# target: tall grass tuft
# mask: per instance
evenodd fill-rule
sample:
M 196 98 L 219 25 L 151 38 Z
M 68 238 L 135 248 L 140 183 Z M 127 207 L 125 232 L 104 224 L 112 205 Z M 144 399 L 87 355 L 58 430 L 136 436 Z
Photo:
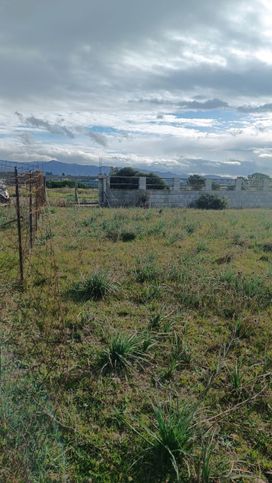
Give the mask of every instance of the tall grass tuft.
M 176 361 L 177 365 L 184 364 L 182 365 L 190 364 L 191 360 L 191 352 L 189 348 L 183 339 L 175 332 L 174 331 L 171 358 L 172 360 Z
M 155 263 L 154 257 L 150 256 L 143 260 L 137 260 L 137 262 L 136 266 L 133 271 L 136 281 L 140 283 L 155 281 L 159 278 L 160 272 L 158 268 Z
M 213 440 L 213 435 L 210 441 L 203 441 L 201 452 L 200 462 L 198 476 L 198 482 L 201 483 L 208 483 L 213 480 L 212 479 L 212 475 L 211 460 L 214 449 Z
M 141 334 L 134 334 L 130 335 L 119 333 L 112 336 L 108 343 L 108 347 L 101 352 L 98 361 L 102 373 L 113 371 L 116 372 L 129 371 L 135 363 L 140 365 L 147 362 L 149 358 L 147 353 L 154 344 L 154 341 L 149 334 L 145 333 Z
M 153 464 L 154 471 L 159 473 L 161 477 L 174 471 L 177 481 L 182 481 L 180 472 L 185 473 L 187 470 L 186 460 L 192 455 L 193 446 L 195 438 L 195 429 L 194 424 L 195 408 L 185 403 L 180 406 L 176 406 L 170 405 L 165 408 L 154 408 L 154 429 L 146 429 L 146 433 L 143 437 L 148 444 L 148 453 Z
M 93 300 L 98 301 L 115 292 L 116 292 L 116 287 L 104 272 L 95 272 L 94 274 L 82 281 L 75 283 L 68 292 L 69 296 L 76 301 L 82 301 Z
M 242 383 L 241 363 L 240 361 L 236 361 L 234 368 L 230 371 L 229 372 L 229 379 L 232 390 L 236 393 L 238 393 L 241 391 Z

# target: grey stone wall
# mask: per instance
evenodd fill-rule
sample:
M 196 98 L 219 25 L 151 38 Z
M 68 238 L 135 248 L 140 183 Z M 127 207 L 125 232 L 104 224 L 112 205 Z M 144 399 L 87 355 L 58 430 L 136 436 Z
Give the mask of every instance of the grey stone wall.
M 108 189 L 106 198 L 107 200 L 107 205 L 111 207 L 117 207 L 138 206 L 142 206 L 149 205 L 150 201 L 149 192 L 145 190 L 124 190 Z
M 157 208 L 172 207 L 187 207 L 201 195 L 204 191 L 185 191 L 141 190 L 119 190 L 107 189 L 107 204 L 112 207 L 141 206 L 145 206 Z M 272 208 L 272 191 L 228 191 L 226 190 L 218 192 L 205 190 L 205 193 L 210 193 L 226 199 L 229 208 Z

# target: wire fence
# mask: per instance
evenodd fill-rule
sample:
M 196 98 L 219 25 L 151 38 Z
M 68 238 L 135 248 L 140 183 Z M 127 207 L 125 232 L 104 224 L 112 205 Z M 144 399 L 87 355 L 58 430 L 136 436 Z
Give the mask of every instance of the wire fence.
M 190 181 L 190 178 L 175 177 L 177 178 L 154 176 L 121 176 L 116 175 L 107 177 L 107 185 L 112 190 L 148 190 L 177 191 L 232 191 L 236 190 L 249 191 L 272 191 L 272 180 L 267 177 L 251 177 L 245 178 L 241 177 L 235 178 L 219 178 L 200 177 L 195 181 Z
M 23 286 L 24 282 L 25 262 L 32 249 L 38 228 L 40 216 L 43 208 L 46 202 L 45 178 L 43 173 L 39 171 L 22 172 L 15 167 L 13 171 L 7 171 L 1 170 L 0 175 L 0 274 L 2 282 L 5 282 L 6 275 L 11 273 L 11 266 L 14 278 L 18 278 L 20 285 Z
M 60 176 L 46 175 L 46 186 L 51 206 L 65 207 L 74 205 L 83 206 L 97 205 L 99 201 L 99 177 L 91 176 Z

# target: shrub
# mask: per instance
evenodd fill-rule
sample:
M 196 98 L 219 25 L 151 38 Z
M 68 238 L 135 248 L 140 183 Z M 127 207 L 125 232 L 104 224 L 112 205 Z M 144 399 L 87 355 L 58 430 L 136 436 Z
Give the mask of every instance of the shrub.
M 226 208 L 227 206 L 227 201 L 223 198 L 221 198 L 216 195 L 212 195 L 208 193 L 201 195 L 196 201 L 191 204 L 191 207 L 201 209 L 205 209 L 222 210 Z
M 99 300 L 103 299 L 107 295 L 115 291 L 115 287 L 112 283 L 108 278 L 106 274 L 101 272 L 96 272 L 86 279 L 82 281 L 75 283 L 69 291 L 69 295 L 76 301 Z

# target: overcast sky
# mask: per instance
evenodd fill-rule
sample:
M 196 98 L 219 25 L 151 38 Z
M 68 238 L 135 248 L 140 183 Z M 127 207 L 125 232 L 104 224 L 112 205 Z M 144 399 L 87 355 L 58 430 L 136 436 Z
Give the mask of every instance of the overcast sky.
M 104 164 L 145 166 L 152 163 L 158 168 L 183 173 L 239 175 L 260 171 L 272 174 L 272 0 L 46 0 L 0 0 L 0 160 L 56 160 L 96 165 L 100 156 Z

